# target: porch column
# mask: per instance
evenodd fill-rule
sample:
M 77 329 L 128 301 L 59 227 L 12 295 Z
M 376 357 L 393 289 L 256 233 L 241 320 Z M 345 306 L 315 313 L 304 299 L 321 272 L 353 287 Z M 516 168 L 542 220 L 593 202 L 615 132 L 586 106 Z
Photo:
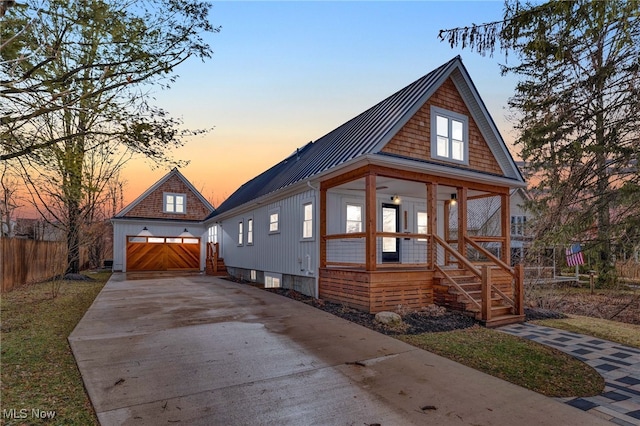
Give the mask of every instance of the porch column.
M 327 255 L 326 251 L 327 243 L 326 239 L 327 231 L 327 189 L 321 186 L 320 193 L 320 232 L 320 248 L 319 246 L 320 254 L 320 261 L 319 268 L 326 268 L 327 260 Z
M 458 245 L 457 249 L 460 254 L 465 257 L 467 256 L 466 244 L 465 239 L 467 235 L 467 187 L 458 187 L 457 190 L 458 212 Z
M 434 269 L 437 260 L 436 255 L 436 244 L 434 236 L 437 232 L 437 195 L 438 185 L 435 183 L 426 183 L 427 199 L 427 232 L 430 236 L 428 248 L 428 254 L 427 261 L 429 269 Z
M 370 173 L 365 176 L 365 200 L 366 198 L 365 207 L 366 212 L 365 215 L 366 219 L 365 228 L 366 239 L 365 244 L 365 255 L 366 271 L 375 271 L 377 266 L 377 257 L 376 248 L 377 244 L 376 237 L 376 182 L 376 174 Z
M 511 265 L 511 250 L 510 241 L 511 243 L 510 234 L 511 230 L 510 223 L 510 200 L 509 191 L 505 194 L 501 194 L 501 233 L 503 238 L 504 244 L 503 249 L 501 255 L 501 259 L 506 265 Z

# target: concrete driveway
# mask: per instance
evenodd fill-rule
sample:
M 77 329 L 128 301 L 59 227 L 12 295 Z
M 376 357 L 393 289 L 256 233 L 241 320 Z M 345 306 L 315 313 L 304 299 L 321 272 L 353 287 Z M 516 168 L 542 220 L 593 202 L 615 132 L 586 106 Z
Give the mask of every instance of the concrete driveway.
M 366 425 L 585 425 L 610 424 L 574 408 L 377 333 L 306 305 L 253 287 L 206 276 L 127 280 L 124 274 L 114 274 L 69 338 L 73 352 L 100 422 L 104 425 Z

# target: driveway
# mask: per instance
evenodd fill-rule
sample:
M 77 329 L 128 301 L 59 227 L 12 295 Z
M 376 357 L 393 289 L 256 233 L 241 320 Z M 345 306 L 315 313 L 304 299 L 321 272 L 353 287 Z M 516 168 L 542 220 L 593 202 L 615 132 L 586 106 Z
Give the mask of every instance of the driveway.
M 72 349 L 96 413 L 102 425 L 151 425 L 172 424 L 195 425 L 425 425 L 587 425 L 610 424 L 590 414 L 393 339 L 306 305 L 266 291 L 208 276 L 175 277 L 135 280 L 127 280 L 125 274 L 114 274 L 69 338 Z

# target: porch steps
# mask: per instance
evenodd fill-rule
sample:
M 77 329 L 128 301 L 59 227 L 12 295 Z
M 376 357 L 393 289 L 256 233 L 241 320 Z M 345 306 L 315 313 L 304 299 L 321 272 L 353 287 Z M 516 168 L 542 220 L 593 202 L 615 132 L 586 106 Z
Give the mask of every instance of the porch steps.
M 226 276 L 228 275 L 226 267 L 223 258 L 217 258 L 216 268 L 214 268 L 214 258 L 209 256 L 206 260 L 206 275 L 217 276 Z
M 454 281 L 457 285 L 466 295 L 448 281 L 449 280 L 439 271 L 434 274 L 434 300 L 436 304 L 447 307 L 448 309 L 457 310 L 473 316 L 477 319 L 481 321 L 481 310 L 478 306 L 482 306 L 482 284 L 480 278 L 466 269 L 457 268 L 443 269 L 447 276 Z M 506 303 L 496 292 L 492 291 L 491 296 L 491 314 L 489 320 L 482 323 L 487 327 L 492 328 L 524 321 L 524 315 L 514 315 L 511 306 Z M 478 304 L 468 299 L 467 295 Z

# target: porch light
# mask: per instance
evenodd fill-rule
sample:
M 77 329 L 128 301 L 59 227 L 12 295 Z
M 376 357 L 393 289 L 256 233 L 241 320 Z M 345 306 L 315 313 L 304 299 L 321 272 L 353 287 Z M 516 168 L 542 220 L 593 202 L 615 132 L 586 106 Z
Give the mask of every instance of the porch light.
M 391 201 L 392 200 L 394 204 L 399 205 L 401 202 L 401 200 L 399 196 L 397 195 L 395 195 L 391 197 Z
M 137 236 L 146 237 L 152 236 L 152 234 L 148 229 L 146 226 L 144 226 L 141 232 L 138 233 Z
M 450 197 L 450 202 L 452 206 L 455 206 L 457 203 L 457 195 L 456 193 L 452 193 Z
M 194 235 L 189 232 L 187 228 L 184 228 L 184 231 L 178 236 L 184 238 L 194 237 Z

